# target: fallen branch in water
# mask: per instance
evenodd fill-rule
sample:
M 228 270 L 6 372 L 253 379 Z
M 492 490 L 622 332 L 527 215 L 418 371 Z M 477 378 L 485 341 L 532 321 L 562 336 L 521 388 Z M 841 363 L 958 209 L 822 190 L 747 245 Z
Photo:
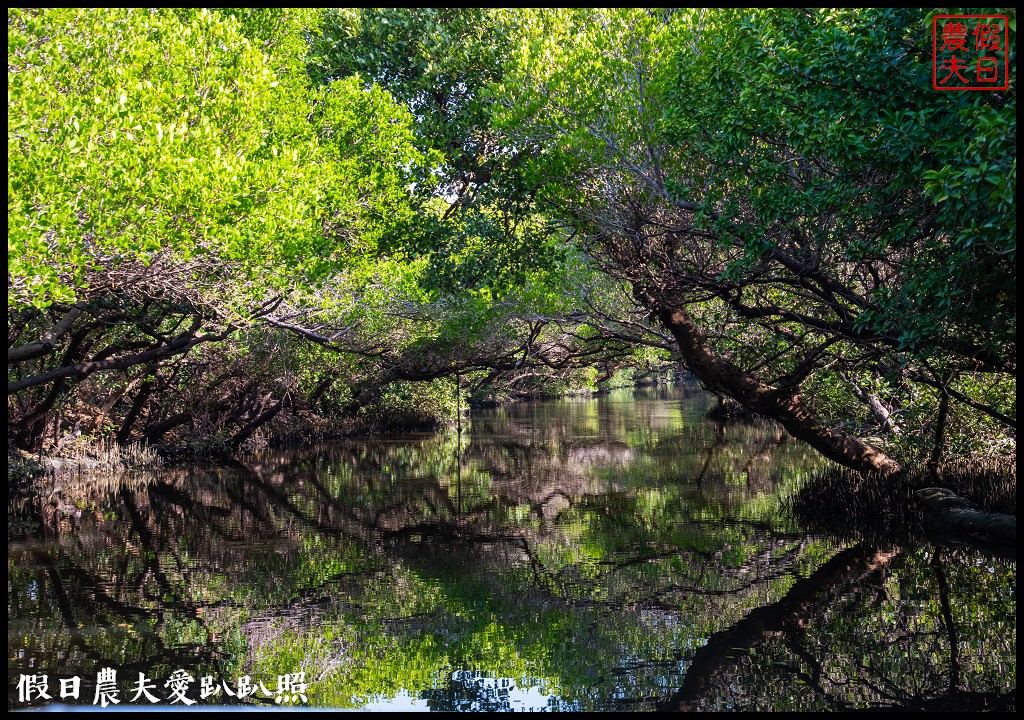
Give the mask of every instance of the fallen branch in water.
M 932 532 L 955 543 L 965 544 L 986 549 L 1006 558 L 1016 560 L 1016 517 L 1012 515 L 985 511 L 946 488 L 928 487 L 915 491 L 914 496 L 916 502 L 925 513 L 925 525 Z

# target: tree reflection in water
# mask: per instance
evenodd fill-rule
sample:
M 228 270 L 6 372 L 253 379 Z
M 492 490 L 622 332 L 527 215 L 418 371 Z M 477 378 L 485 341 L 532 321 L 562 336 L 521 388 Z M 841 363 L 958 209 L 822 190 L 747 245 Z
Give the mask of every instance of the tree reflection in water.
M 768 424 L 712 424 L 701 417 L 708 404 L 699 395 L 680 405 L 676 397 L 541 403 L 496 410 L 477 418 L 471 434 L 345 442 L 329 447 L 254 456 L 231 467 L 194 467 L 131 479 L 67 482 L 9 502 L 9 708 L 21 707 L 15 690 L 20 672 L 83 677 L 82 701 L 93 698 L 90 683 L 100 666 L 117 665 L 122 679 L 165 678 L 177 667 L 232 680 L 245 673 L 272 682 L 277 674 L 307 671 L 311 703 L 335 707 L 388 707 L 389 698 L 411 696 L 436 709 L 504 709 L 545 702 L 551 709 L 810 709 L 959 707 L 1003 709 L 1015 705 L 1015 564 L 909 542 L 893 548 L 801 529 L 786 512 L 787 502 L 816 467 L 815 456 Z

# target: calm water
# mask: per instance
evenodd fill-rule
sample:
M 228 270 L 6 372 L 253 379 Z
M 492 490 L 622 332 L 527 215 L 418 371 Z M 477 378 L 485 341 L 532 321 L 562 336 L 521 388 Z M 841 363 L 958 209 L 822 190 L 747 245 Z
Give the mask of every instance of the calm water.
M 899 547 L 866 545 L 836 517 L 834 532 L 806 532 L 787 510 L 794 494 L 821 465 L 818 456 L 771 425 L 719 424 L 704 419 L 710 401 L 697 390 L 619 392 L 597 399 L 538 402 L 477 412 L 464 432 L 350 441 L 309 449 L 253 455 L 232 466 L 196 466 L 143 475 L 47 483 L 37 496 L 9 499 L 9 708 L 111 702 L 166 702 L 297 704 L 367 710 L 841 710 L 850 708 L 949 709 L 999 706 L 1016 687 L 1016 563 L 958 549 L 903 542 Z

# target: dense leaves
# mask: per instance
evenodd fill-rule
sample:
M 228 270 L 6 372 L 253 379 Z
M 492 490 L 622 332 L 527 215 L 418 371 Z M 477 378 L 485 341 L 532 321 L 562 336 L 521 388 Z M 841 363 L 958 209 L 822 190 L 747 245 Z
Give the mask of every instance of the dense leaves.
M 1009 452 L 1015 445 L 1015 78 L 1006 92 L 938 92 L 930 88 L 930 14 L 920 9 L 812 10 L 411 9 L 9 10 L 9 410 L 17 444 L 34 450 L 58 445 L 76 429 L 118 439 L 232 448 L 253 440 L 271 420 L 290 434 L 341 418 L 435 424 L 453 420 L 466 392 L 479 399 L 601 389 L 680 357 L 710 390 L 783 423 L 790 432 L 844 465 L 884 471 L 945 456 Z M 1010 12 L 1011 65 L 1016 16 Z
M 1015 95 L 1006 93 L 943 93 L 930 89 L 929 24 L 925 11 L 908 10 L 648 12 L 584 10 L 534 14 L 531 33 L 521 44 L 520 71 L 508 85 L 503 120 L 510 133 L 544 144 L 538 168 L 550 208 L 583 233 L 588 251 L 612 274 L 630 282 L 638 301 L 671 329 L 690 368 L 713 390 L 783 422 L 790 431 L 842 463 L 890 472 L 896 467 L 873 448 L 843 432 L 875 425 L 888 452 L 909 461 L 940 456 L 949 419 L 948 397 L 984 427 L 994 418 L 1012 435 L 1015 356 Z M 957 389 L 962 382 L 1002 386 L 1001 401 L 979 404 Z M 908 442 L 897 417 L 915 428 L 920 443 Z

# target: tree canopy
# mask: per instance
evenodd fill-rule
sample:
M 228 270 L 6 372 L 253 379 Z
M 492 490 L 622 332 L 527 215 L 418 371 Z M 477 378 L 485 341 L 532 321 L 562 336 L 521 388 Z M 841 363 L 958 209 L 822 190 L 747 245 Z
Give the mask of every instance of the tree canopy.
M 863 469 L 893 470 L 892 458 L 844 432 L 839 423 L 852 407 L 842 400 L 831 418 L 828 403 L 843 395 L 865 406 L 889 434 L 899 434 L 896 416 L 921 391 L 918 382 L 960 402 L 974 402 L 959 384 L 990 386 L 1015 379 L 1015 96 L 1007 93 L 940 93 L 932 90 L 921 39 L 928 15 L 918 10 L 617 12 L 586 10 L 536 14 L 533 40 L 524 44 L 521 74 L 509 86 L 508 127 L 546 144 L 543 160 L 551 206 L 586 231 L 590 251 L 611 274 L 630 282 L 637 300 L 675 334 L 685 363 L 711 388 L 773 418 L 826 453 Z M 1012 409 L 975 403 L 972 407 L 1013 428 Z M 948 416 L 943 408 L 933 425 L 937 458 Z
M 369 418 L 399 407 L 409 422 L 452 418 L 454 396 L 467 389 L 478 398 L 586 388 L 679 362 L 713 392 L 778 422 L 842 465 L 885 472 L 946 457 L 1012 452 L 1015 445 L 1015 77 L 1006 91 L 938 92 L 931 87 L 931 14 L 923 9 L 576 10 L 392 9 L 9 10 L 9 433 L 25 450 L 57 445 L 76 425 L 125 443 L 191 441 L 234 449 L 275 419 L 294 429 L 325 418 Z M 1015 12 L 1008 13 L 1009 65 L 1014 67 Z

